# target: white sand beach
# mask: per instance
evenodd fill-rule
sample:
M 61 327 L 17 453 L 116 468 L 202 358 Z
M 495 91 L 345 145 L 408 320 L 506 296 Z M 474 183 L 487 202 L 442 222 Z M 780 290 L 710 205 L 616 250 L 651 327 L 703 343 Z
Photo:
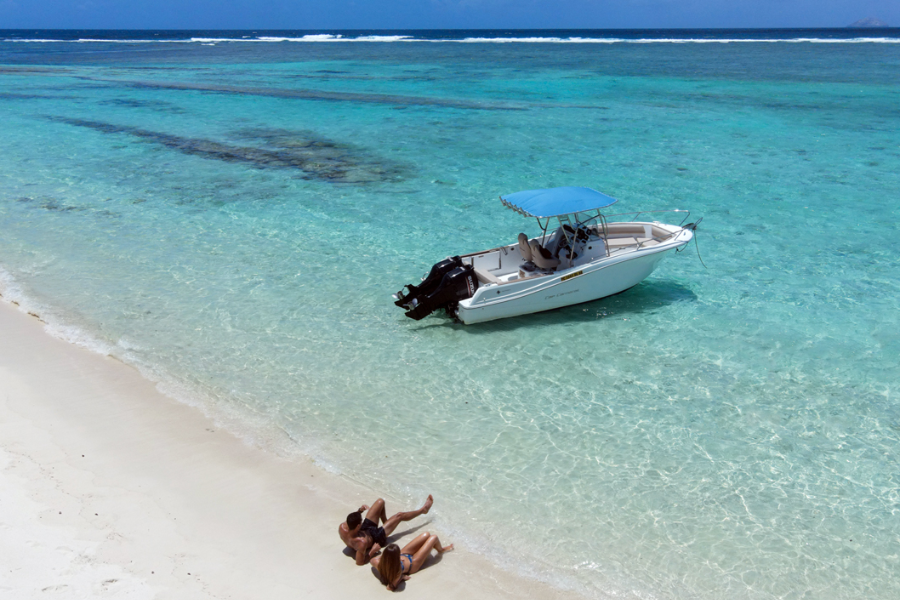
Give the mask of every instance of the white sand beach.
M 132 367 L 50 336 L 39 319 L 0 301 L 0 557 L 0 596 L 11 598 L 226 598 L 243 599 L 389 597 L 369 566 L 356 568 L 352 558 L 344 554 L 335 528 L 352 508 L 375 499 L 380 493 L 321 470 L 310 461 L 290 461 L 249 445 L 221 428 L 204 414 L 163 394 Z M 572 595 L 506 572 L 457 544 L 457 549 L 414 576 L 399 593 L 412 598 L 560 598 Z M 401 544 L 425 530 L 441 533 L 438 496 L 432 514 L 400 526 Z M 413 509 L 387 497 L 388 512 Z

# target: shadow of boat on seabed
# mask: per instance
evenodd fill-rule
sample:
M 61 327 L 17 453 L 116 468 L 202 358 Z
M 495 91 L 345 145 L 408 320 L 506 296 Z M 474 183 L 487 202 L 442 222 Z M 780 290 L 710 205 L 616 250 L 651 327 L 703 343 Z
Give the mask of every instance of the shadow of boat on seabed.
M 687 286 L 672 280 L 658 279 L 650 279 L 618 294 L 597 300 L 551 310 L 472 325 L 463 325 L 443 316 L 429 319 L 416 329 L 422 330 L 434 327 L 459 327 L 463 331 L 474 334 L 484 334 L 502 331 L 510 331 L 524 327 L 550 326 L 559 324 L 592 322 L 607 318 L 617 318 L 651 312 L 677 303 L 698 301 L 696 294 Z

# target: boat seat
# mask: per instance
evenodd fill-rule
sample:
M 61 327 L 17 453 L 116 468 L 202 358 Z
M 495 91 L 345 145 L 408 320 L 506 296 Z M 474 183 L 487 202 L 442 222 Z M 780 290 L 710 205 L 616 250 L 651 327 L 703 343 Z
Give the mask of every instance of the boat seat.
M 524 262 L 532 262 L 532 252 L 527 235 L 524 233 L 520 233 L 518 236 L 518 247 L 521 254 Z
M 537 240 L 530 241 L 532 260 L 540 269 L 553 270 L 558 266 L 560 261 L 557 259 L 553 258 L 549 251 L 543 248 Z
M 522 264 L 519 267 L 519 277 L 523 279 L 537 272 L 538 268 L 532 260 L 533 256 L 532 250 L 529 244 L 528 236 L 524 233 L 520 233 L 518 237 L 518 248 L 523 260 Z

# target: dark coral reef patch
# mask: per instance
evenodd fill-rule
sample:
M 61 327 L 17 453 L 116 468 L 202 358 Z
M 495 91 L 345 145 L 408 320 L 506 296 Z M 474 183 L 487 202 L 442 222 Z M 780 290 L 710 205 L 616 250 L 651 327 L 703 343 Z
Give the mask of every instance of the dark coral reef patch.
M 117 84 L 137 89 L 155 89 L 196 91 L 240 95 L 262 96 L 294 99 L 342 102 L 368 103 L 407 106 L 435 106 L 449 108 L 488 110 L 526 110 L 526 107 L 518 104 L 494 101 L 476 101 L 435 97 L 353 92 L 263 87 L 244 87 L 228 85 L 195 83 L 140 81 L 85 78 L 94 81 Z
M 239 134 L 243 139 L 254 139 L 261 144 L 254 146 L 235 145 L 201 138 L 185 137 L 128 126 L 90 120 L 61 117 L 47 117 L 53 121 L 79 127 L 83 127 L 109 134 L 125 134 L 160 145 L 193 156 L 233 163 L 242 163 L 257 168 L 295 169 L 303 172 L 302 178 L 337 183 L 359 183 L 398 181 L 403 180 L 403 168 L 398 164 L 378 160 L 362 150 L 305 132 L 271 129 L 242 130 Z

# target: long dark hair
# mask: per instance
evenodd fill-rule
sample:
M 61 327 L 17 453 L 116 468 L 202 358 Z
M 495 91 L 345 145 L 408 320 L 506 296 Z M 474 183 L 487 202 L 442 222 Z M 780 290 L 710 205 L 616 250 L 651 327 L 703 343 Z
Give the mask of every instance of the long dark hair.
M 394 591 L 394 582 L 398 580 L 402 572 L 402 568 L 400 558 L 400 549 L 397 544 L 391 543 L 384 549 L 378 564 L 378 571 L 389 590 Z

